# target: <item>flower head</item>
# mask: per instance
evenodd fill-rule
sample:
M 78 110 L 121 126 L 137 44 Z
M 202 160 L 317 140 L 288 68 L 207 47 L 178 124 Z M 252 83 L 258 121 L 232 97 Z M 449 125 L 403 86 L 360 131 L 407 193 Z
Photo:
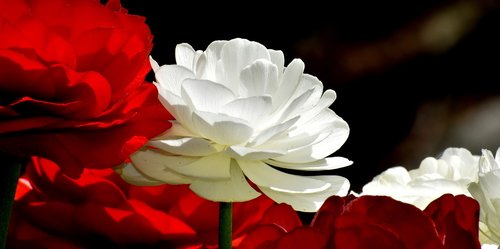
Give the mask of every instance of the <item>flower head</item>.
M 398 200 L 415 205 L 421 209 L 426 208 L 429 203 L 444 194 L 449 193 L 457 195 L 462 194 L 470 196 L 470 192 L 466 189 L 471 182 L 477 182 L 478 162 L 479 157 L 473 155 L 467 150 L 463 148 L 447 148 L 439 158 L 429 157 L 424 159 L 420 164 L 419 168 L 408 171 L 403 167 L 397 167 L 389 168 L 363 187 L 362 195 L 383 195 L 390 196 Z
M 152 47 L 152 36 L 144 17 L 129 15 L 118 0 L 110 0 L 105 6 L 94 0 L 8 0 L 0 2 L 0 105 L 0 152 L 22 157 L 39 156 L 55 161 L 66 173 L 76 177 L 84 167 L 96 168 L 113 167 L 125 160 L 132 149 L 127 146 L 137 141 L 136 150 L 150 138 L 158 135 L 169 127 L 168 115 L 157 99 L 157 91 L 152 84 L 143 81 L 150 68 L 148 57 Z M 162 119 L 156 118 L 159 113 L 163 115 Z
M 176 117 L 170 130 L 149 142 L 149 147 L 132 155 L 130 169 L 122 170 L 123 177 L 138 184 L 190 184 L 191 189 L 204 198 L 216 201 L 247 201 L 261 194 L 249 185 L 247 178 L 264 193 L 276 201 L 288 203 L 298 210 L 315 212 L 328 196 L 347 193 L 350 184 L 345 178 L 337 176 L 301 176 L 285 173 L 277 168 L 299 171 L 330 170 L 350 165 L 351 161 L 341 157 L 327 157 L 341 147 L 348 137 L 349 129 L 347 123 L 328 108 L 335 101 L 336 93 L 332 90 L 326 90 L 323 94 L 323 84 L 315 77 L 304 73 L 304 63 L 299 59 L 295 59 L 285 68 L 283 52 L 269 49 L 260 44 L 243 39 L 212 42 L 205 51 L 196 51 L 188 44 L 179 44 L 176 48 L 176 65 L 160 65 L 150 59 L 155 72 L 160 101 Z

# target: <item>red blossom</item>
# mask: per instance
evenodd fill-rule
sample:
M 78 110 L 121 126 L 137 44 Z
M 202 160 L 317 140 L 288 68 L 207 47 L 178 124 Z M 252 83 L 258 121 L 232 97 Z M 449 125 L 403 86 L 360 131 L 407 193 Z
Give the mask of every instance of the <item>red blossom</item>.
M 283 204 L 269 209 L 264 216 L 262 224 L 251 232 L 242 242 L 240 249 L 296 248 L 331 249 L 361 249 L 368 248 L 413 249 L 479 249 L 478 230 L 479 218 L 478 214 L 479 208 L 478 204 L 474 199 L 464 196 L 454 196 L 447 194 L 432 202 L 424 212 L 409 204 L 400 202 L 388 197 L 381 196 L 341 197 L 333 196 L 328 199 L 316 214 L 310 226 L 294 225 L 290 226 L 288 221 L 298 219 L 297 214 L 291 211 L 291 207 Z M 276 212 L 277 207 L 280 211 Z
M 85 169 L 80 179 L 72 179 L 61 173 L 57 165 L 50 161 L 39 158 L 34 158 L 19 182 L 18 192 L 10 228 L 8 242 L 9 248 L 55 248 L 63 244 L 68 246 L 63 248 L 93 248 L 107 246 L 112 248 L 133 245 L 143 248 L 216 248 L 218 227 L 218 204 L 198 197 L 185 185 L 174 186 L 166 185 L 151 187 L 142 187 L 129 185 L 110 169 L 97 170 Z M 235 203 L 233 208 L 234 246 L 238 245 L 247 233 L 258 224 L 266 209 L 273 205 L 273 201 L 264 196 L 244 203 Z
M 95 0 L 0 0 L 0 107 L 0 152 L 22 157 L 39 156 L 56 161 L 68 174 L 77 177 L 84 167 L 93 168 L 103 168 L 115 166 L 146 141 L 169 128 L 171 124 L 167 121 L 171 117 L 158 101 L 156 88 L 143 80 L 150 69 L 148 56 L 152 48 L 152 36 L 144 17 L 127 14 L 118 0 L 110 0 L 106 6 Z

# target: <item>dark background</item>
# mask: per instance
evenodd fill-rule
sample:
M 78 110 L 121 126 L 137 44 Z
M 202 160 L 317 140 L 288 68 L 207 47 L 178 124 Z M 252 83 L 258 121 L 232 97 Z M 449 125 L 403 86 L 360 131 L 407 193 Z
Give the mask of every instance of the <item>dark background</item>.
M 173 64 L 175 44 L 186 42 L 198 50 L 204 50 L 211 41 L 240 37 L 259 42 L 270 48 L 284 51 L 287 65 L 293 58 L 301 58 L 306 64 L 305 72 L 318 77 L 327 88 L 335 89 L 338 96 L 331 108 L 349 123 L 351 131 L 348 141 L 334 155 L 347 157 L 355 162 L 352 166 L 331 172 L 348 177 L 354 191 L 360 191 L 361 187 L 386 168 L 402 164 L 409 169 L 418 167 L 421 160 L 428 156 L 437 156 L 447 147 L 464 147 L 479 155 L 481 147 L 495 151 L 500 144 L 500 69 L 500 35 L 500 1 L 488 0 L 438 1 L 432 0 L 382 1 L 323 1 L 319 3 L 308 1 L 297 3 L 290 1 L 282 5 L 254 1 L 200 4 L 188 1 L 172 3 L 149 0 L 122 0 L 122 4 L 130 13 L 145 16 L 154 36 L 153 57 L 161 64 Z

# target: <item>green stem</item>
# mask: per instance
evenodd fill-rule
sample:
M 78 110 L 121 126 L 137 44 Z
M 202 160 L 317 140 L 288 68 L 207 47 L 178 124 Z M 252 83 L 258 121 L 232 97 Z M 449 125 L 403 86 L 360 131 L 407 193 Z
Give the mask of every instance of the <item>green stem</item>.
M 10 217 L 11 212 L 18 180 L 20 173 L 21 169 L 21 165 L 20 161 L 14 158 L 7 156 L 2 157 L 3 162 L 0 166 L 0 248 L 6 248 L 7 233 L 9 225 Z
M 219 205 L 219 249 L 231 249 L 232 247 L 232 203 L 230 202 L 220 202 Z

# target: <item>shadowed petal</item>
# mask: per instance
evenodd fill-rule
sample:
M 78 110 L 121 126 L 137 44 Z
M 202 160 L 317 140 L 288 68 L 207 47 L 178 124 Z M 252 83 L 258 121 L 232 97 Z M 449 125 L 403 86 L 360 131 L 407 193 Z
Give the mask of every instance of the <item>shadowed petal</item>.
M 238 160 L 238 164 L 245 174 L 251 181 L 259 186 L 266 187 L 276 191 L 290 193 L 312 193 L 324 191 L 332 185 L 327 182 L 313 179 L 309 177 L 293 175 L 279 171 L 260 161 L 256 161 Z
M 273 190 L 274 189 L 259 186 L 262 192 L 278 203 L 286 203 L 292 206 L 295 210 L 299 211 L 308 212 L 316 212 L 322 205 L 327 198 L 333 195 L 338 195 L 342 196 L 346 195 L 349 189 L 350 185 L 347 179 L 343 177 L 339 176 L 310 176 L 308 177 L 318 181 L 323 181 L 329 183 L 330 187 L 321 192 L 311 193 L 290 193 Z
M 261 194 L 254 190 L 248 183 L 245 177 L 240 169 L 236 164 L 234 160 L 231 160 L 231 164 L 230 169 L 231 175 L 230 179 L 226 180 L 210 180 L 198 179 L 193 182 L 190 187 L 194 192 L 203 198 L 214 201 L 223 202 L 236 202 L 247 201 L 257 197 Z
M 121 167 L 117 167 L 115 170 L 125 181 L 134 185 L 145 186 L 155 186 L 159 185 L 164 184 L 164 182 L 156 180 L 156 179 L 148 177 L 148 176 L 141 173 L 134 167 L 132 163 L 124 163 Z

